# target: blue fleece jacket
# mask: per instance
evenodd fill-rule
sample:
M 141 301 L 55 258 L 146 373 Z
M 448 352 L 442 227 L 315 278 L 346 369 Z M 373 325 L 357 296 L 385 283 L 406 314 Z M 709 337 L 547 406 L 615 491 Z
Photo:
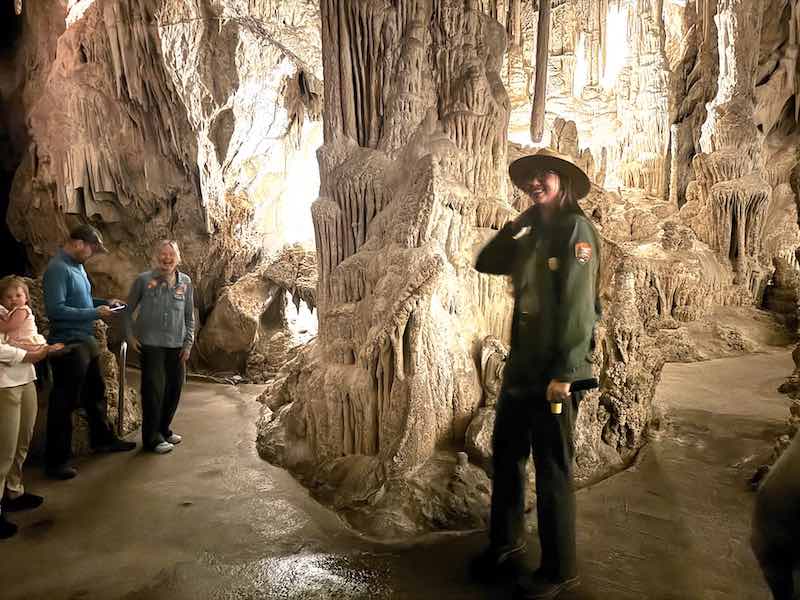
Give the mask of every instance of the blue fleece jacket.
M 50 261 L 43 277 L 44 296 L 46 313 L 50 323 L 50 333 L 48 339 L 49 343 L 76 341 L 93 336 L 93 322 L 98 319 L 97 306 L 108 305 L 107 301 L 93 298 L 91 294 L 91 285 L 83 266 L 61 249 Z

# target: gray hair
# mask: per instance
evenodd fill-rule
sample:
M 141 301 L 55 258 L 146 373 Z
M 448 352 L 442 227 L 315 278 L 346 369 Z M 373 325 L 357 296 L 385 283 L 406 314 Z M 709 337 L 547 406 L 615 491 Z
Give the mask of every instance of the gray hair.
M 181 264 L 181 254 L 177 242 L 173 240 L 163 239 L 156 243 L 151 257 L 154 266 L 157 266 L 159 254 L 165 246 L 169 246 L 174 252 L 176 256 L 176 265 Z

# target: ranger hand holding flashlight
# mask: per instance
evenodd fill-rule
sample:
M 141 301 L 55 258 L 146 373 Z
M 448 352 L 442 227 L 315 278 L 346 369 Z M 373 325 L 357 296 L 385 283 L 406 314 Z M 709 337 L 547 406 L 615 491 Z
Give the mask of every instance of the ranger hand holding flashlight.
M 493 440 L 493 483 L 489 548 L 471 563 L 474 577 L 488 580 L 517 570 L 525 545 L 524 508 L 525 464 L 532 451 L 536 473 L 538 531 L 542 550 L 540 569 L 519 580 L 515 593 L 518 598 L 552 598 L 578 584 L 575 541 L 575 504 L 573 488 L 574 427 L 580 402 L 589 387 L 596 387 L 590 357 L 593 346 L 593 329 L 601 313 L 597 287 L 600 260 L 599 235 L 576 201 L 591 189 L 587 175 L 569 159 L 545 148 L 513 162 L 508 171 L 514 184 L 529 195 L 534 205 L 500 230 L 480 253 L 475 269 L 484 273 L 512 276 L 515 298 L 510 350 L 498 403 Z

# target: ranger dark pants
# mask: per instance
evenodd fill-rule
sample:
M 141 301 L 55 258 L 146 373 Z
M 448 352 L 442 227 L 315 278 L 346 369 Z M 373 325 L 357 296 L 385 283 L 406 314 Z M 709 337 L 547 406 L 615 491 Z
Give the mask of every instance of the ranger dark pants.
M 48 468 L 56 468 L 66 464 L 71 455 L 72 435 L 72 411 L 78 406 L 82 406 L 86 412 L 89 426 L 90 442 L 93 448 L 111 443 L 117 439 L 112 425 L 108 418 L 105 394 L 105 386 L 99 362 L 99 350 L 95 339 L 68 342 L 68 351 L 61 355 L 50 358 L 53 374 L 53 386 L 49 396 L 46 435 L 45 461 Z
M 525 538 L 524 512 L 525 498 L 526 465 L 529 455 L 533 454 L 536 478 L 538 530 L 541 548 L 541 569 L 548 575 L 557 579 L 572 578 L 577 573 L 575 531 L 575 500 L 573 486 L 573 467 L 574 451 L 573 434 L 579 404 L 584 392 L 575 393 L 563 406 L 561 415 L 553 415 L 546 400 L 545 387 L 541 386 L 527 392 L 509 393 L 505 386 L 498 401 L 493 439 L 493 487 L 491 503 L 490 545 L 498 552 L 521 546 Z
M 170 426 L 178 405 L 181 393 L 184 375 L 184 369 L 180 356 L 182 349 L 150 346 L 142 345 L 140 350 L 141 370 L 141 393 L 143 417 L 142 428 L 142 439 L 144 447 L 151 449 L 168 438 L 172 433 Z

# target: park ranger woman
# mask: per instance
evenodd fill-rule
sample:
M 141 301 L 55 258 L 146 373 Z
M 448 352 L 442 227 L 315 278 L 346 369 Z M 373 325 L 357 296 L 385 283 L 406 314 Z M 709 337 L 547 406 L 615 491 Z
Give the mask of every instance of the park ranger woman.
M 502 228 L 478 255 L 476 270 L 485 273 L 512 276 L 515 297 L 511 337 L 511 346 L 497 409 L 493 441 L 493 483 L 489 548 L 472 562 L 473 575 L 484 580 L 518 571 L 525 546 L 524 508 L 525 466 L 532 449 L 536 475 L 538 530 L 541 548 L 541 561 L 538 571 L 518 579 L 515 598 L 552 598 L 578 584 L 575 535 L 575 501 L 573 489 L 574 427 L 583 392 L 570 393 L 571 383 L 592 378 L 593 330 L 601 312 L 597 291 L 600 259 L 599 235 L 576 201 L 588 193 L 591 185 L 586 174 L 570 160 L 546 149 L 512 162 L 509 173 L 513 183 L 530 197 L 533 206 Z M 550 405 L 563 404 L 559 413 Z

